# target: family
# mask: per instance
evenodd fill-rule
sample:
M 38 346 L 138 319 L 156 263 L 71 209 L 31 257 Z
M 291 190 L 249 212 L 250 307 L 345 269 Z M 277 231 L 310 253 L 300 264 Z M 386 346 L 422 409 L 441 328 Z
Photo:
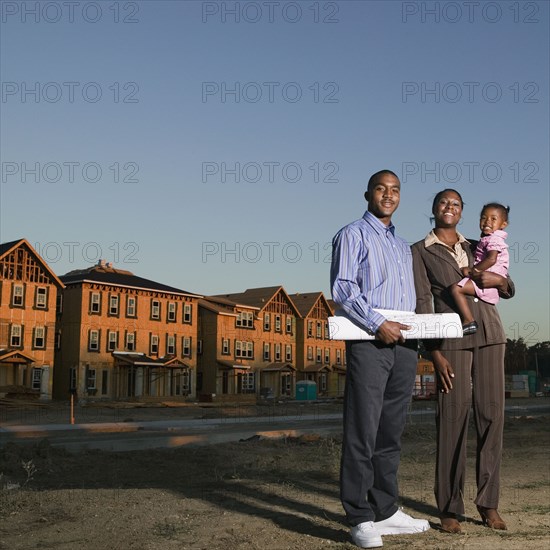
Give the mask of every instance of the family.
M 400 458 L 401 440 L 416 373 L 417 341 L 404 339 L 405 325 L 385 319 L 376 309 L 415 311 L 419 313 L 459 313 L 463 324 L 463 338 L 425 340 L 425 347 L 431 352 L 438 380 L 438 404 L 436 414 L 437 446 L 434 490 L 442 531 L 460 534 L 464 505 L 467 430 L 472 407 L 477 434 L 476 465 L 477 494 L 475 501 L 482 522 L 490 528 L 503 530 L 508 528 L 498 512 L 500 470 L 504 417 L 504 360 L 506 337 L 495 305 L 500 297 L 509 298 L 514 295 L 514 286 L 508 275 L 508 252 L 505 240 L 509 208 L 497 203 L 487 204 L 481 209 L 479 242 L 468 240 L 457 231 L 464 205 L 460 193 L 453 189 L 443 189 L 433 198 L 432 213 L 435 227 L 427 236 L 410 247 L 396 232 L 391 219 L 399 205 L 401 186 L 398 176 L 388 169 L 372 174 L 364 195 L 369 207 L 362 218 L 342 228 L 333 239 L 331 274 L 332 297 L 339 308 L 360 327 L 376 335 L 376 340 L 346 341 L 347 371 L 344 404 L 344 425 L 340 477 L 340 496 L 354 543 L 363 549 L 383 546 L 382 536 L 420 533 L 431 528 L 427 520 L 413 518 L 397 506 L 398 494 L 397 474 Z

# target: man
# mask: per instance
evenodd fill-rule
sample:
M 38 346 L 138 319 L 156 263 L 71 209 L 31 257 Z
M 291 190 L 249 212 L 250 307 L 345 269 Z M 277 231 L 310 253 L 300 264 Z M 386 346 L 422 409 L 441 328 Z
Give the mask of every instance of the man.
M 363 217 L 340 230 L 334 238 L 331 272 L 331 287 L 333 300 L 354 323 L 377 337 L 373 341 L 346 341 L 347 371 L 344 404 L 344 431 L 340 478 L 341 486 L 340 495 L 354 543 L 363 548 L 382 547 L 382 535 L 419 533 L 429 529 L 428 521 L 414 519 L 397 507 L 398 492 L 397 475 L 400 457 L 401 437 L 405 424 L 407 407 L 412 395 L 417 363 L 416 341 L 405 341 L 401 332 L 410 328 L 400 323 L 387 320 L 373 308 L 414 311 L 416 304 L 410 246 L 396 235 L 391 219 L 400 202 L 400 180 L 391 170 L 383 170 L 370 177 L 365 197 L 369 207 Z

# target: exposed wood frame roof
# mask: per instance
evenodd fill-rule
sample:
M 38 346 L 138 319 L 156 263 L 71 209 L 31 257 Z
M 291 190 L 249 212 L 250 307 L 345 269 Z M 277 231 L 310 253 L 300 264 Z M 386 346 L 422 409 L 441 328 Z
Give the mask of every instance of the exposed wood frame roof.
M 15 249 L 24 246 L 28 248 L 30 253 L 33 255 L 52 279 L 58 288 L 64 288 L 65 285 L 44 260 L 26 239 L 23 238 L 18 240 L 0 244 L 0 260 L 11 253 Z

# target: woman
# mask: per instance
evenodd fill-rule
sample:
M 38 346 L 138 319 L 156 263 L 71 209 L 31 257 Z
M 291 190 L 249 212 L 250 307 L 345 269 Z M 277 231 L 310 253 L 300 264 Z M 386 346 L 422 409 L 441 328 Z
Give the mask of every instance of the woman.
M 435 494 L 443 531 L 461 533 L 459 519 L 464 513 L 463 496 L 465 480 L 467 432 L 470 408 L 473 404 L 477 438 L 476 466 L 477 494 L 475 501 L 483 523 L 494 529 L 507 529 L 498 512 L 500 469 L 504 415 L 504 359 L 506 338 L 496 307 L 472 297 L 468 297 L 470 307 L 479 327 L 476 333 L 461 338 L 426 341 L 426 345 L 431 352 L 438 379 L 438 403 L 436 419 L 437 443 Z M 412 247 L 418 313 L 453 312 L 456 308 L 448 288 L 463 278 L 461 267 L 471 267 L 476 243 L 468 241 L 455 229 L 461 218 L 463 203 L 460 193 L 450 188 L 437 193 L 432 205 L 435 227 L 424 240 L 415 243 Z M 507 278 L 484 270 L 472 278 L 480 288 L 496 287 L 503 298 L 511 297 L 514 292 L 513 284 Z

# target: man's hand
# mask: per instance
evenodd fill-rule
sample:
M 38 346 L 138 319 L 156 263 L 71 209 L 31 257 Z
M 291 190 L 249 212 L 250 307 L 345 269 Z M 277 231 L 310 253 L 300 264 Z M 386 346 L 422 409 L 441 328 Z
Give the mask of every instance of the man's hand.
M 379 328 L 376 334 L 376 338 L 380 340 L 384 343 L 388 345 L 398 343 L 404 343 L 405 340 L 401 332 L 403 330 L 410 330 L 410 326 L 400 323 L 386 320 Z
M 451 365 L 443 355 L 437 351 L 432 352 L 432 357 L 434 364 L 435 369 L 442 387 L 441 392 L 448 393 L 453 388 L 452 384 L 452 380 L 454 377 L 454 373 L 453 369 Z

